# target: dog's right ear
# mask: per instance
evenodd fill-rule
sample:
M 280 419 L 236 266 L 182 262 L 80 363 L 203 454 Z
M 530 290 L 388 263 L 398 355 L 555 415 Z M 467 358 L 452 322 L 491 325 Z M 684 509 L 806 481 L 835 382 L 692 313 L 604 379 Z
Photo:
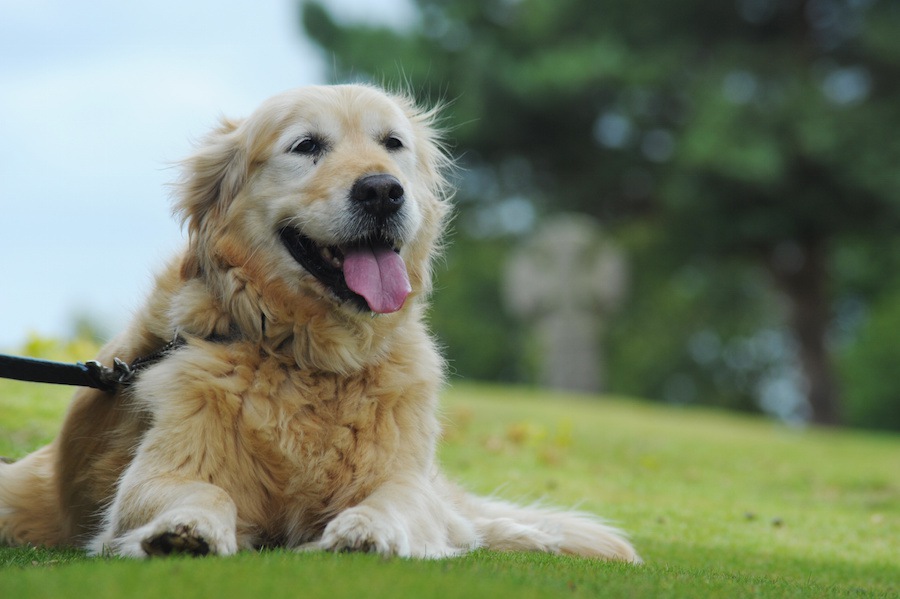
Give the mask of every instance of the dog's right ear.
M 185 280 L 198 276 L 200 262 L 199 247 L 201 232 L 209 223 L 221 214 L 239 192 L 247 177 L 248 163 L 241 139 L 240 122 L 223 119 L 218 127 L 201 140 L 193 154 L 181 162 L 182 175 L 176 186 L 176 199 L 174 210 L 188 230 L 191 247 L 182 267 L 182 275 Z

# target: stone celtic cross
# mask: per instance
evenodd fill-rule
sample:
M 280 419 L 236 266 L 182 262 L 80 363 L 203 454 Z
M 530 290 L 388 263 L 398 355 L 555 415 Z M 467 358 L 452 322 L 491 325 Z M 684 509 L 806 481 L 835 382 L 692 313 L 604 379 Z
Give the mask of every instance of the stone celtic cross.
M 525 321 L 531 329 L 537 342 L 539 357 L 539 382 L 545 386 L 562 389 L 593 392 L 604 388 L 603 357 L 600 340 L 605 323 L 621 302 L 626 290 L 627 280 L 626 265 L 621 251 L 603 234 L 599 225 L 591 217 L 564 213 L 545 220 L 526 243 L 513 253 L 507 263 L 504 285 L 504 297 L 510 311 Z

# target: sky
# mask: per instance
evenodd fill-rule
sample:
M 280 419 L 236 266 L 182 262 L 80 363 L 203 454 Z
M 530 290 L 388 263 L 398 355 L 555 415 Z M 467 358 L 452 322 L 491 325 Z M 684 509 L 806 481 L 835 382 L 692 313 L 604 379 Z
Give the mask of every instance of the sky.
M 16 349 L 31 335 L 66 336 L 77 316 L 88 316 L 112 334 L 125 325 L 151 287 L 153 275 L 185 241 L 179 222 L 172 216 L 169 184 L 177 180 L 176 164 L 221 116 L 244 117 L 266 98 L 288 88 L 327 82 L 328 60 L 300 33 L 298 0 L 254 0 L 212 1 L 158 0 L 136 3 L 107 0 L 0 0 L 0 343 L 0 350 Z M 348 20 L 369 20 L 400 27 L 416 19 L 410 0 L 324 0 L 338 17 Z

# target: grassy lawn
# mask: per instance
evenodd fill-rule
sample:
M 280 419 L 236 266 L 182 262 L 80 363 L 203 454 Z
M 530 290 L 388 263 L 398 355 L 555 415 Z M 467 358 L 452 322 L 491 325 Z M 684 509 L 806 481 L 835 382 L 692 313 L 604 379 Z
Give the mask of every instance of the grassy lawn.
M 439 597 L 900 597 L 900 436 L 792 429 L 761 419 L 703 410 L 667 408 L 623 399 L 578 397 L 512 388 L 457 384 L 445 393 L 445 436 L 441 458 L 448 471 L 472 490 L 522 501 L 574 506 L 606 516 L 628 531 L 647 564 L 637 567 L 555 556 L 480 552 L 456 559 L 427 562 L 348 554 L 297 554 L 281 551 L 202 559 L 158 559 L 145 562 L 88 558 L 78 551 L 0 548 L 0 597 L 20 598 L 88 595 L 98 597 Z M 53 437 L 70 390 L 0 381 L 0 455 L 18 457 Z

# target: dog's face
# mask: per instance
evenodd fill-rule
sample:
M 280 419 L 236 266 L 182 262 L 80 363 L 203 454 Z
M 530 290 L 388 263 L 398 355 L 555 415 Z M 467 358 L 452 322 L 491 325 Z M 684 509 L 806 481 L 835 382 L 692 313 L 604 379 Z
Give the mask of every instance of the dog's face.
M 410 298 L 427 291 L 430 285 L 430 262 L 446 213 L 444 171 L 447 164 L 431 125 L 431 115 L 417 110 L 410 101 L 364 86 L 305 87 L 272 98 L 242 123 L 226 122 L 203 142 L 196 154 L 187 160 L 178 208 L 189 225 L 192 242 L 186 276 L 222 276 L 220 295 L 229 296 L 249 284 L 254 295 L 281 302 L 317 300 L 348 314 L 391 313 L 401 311 Z

